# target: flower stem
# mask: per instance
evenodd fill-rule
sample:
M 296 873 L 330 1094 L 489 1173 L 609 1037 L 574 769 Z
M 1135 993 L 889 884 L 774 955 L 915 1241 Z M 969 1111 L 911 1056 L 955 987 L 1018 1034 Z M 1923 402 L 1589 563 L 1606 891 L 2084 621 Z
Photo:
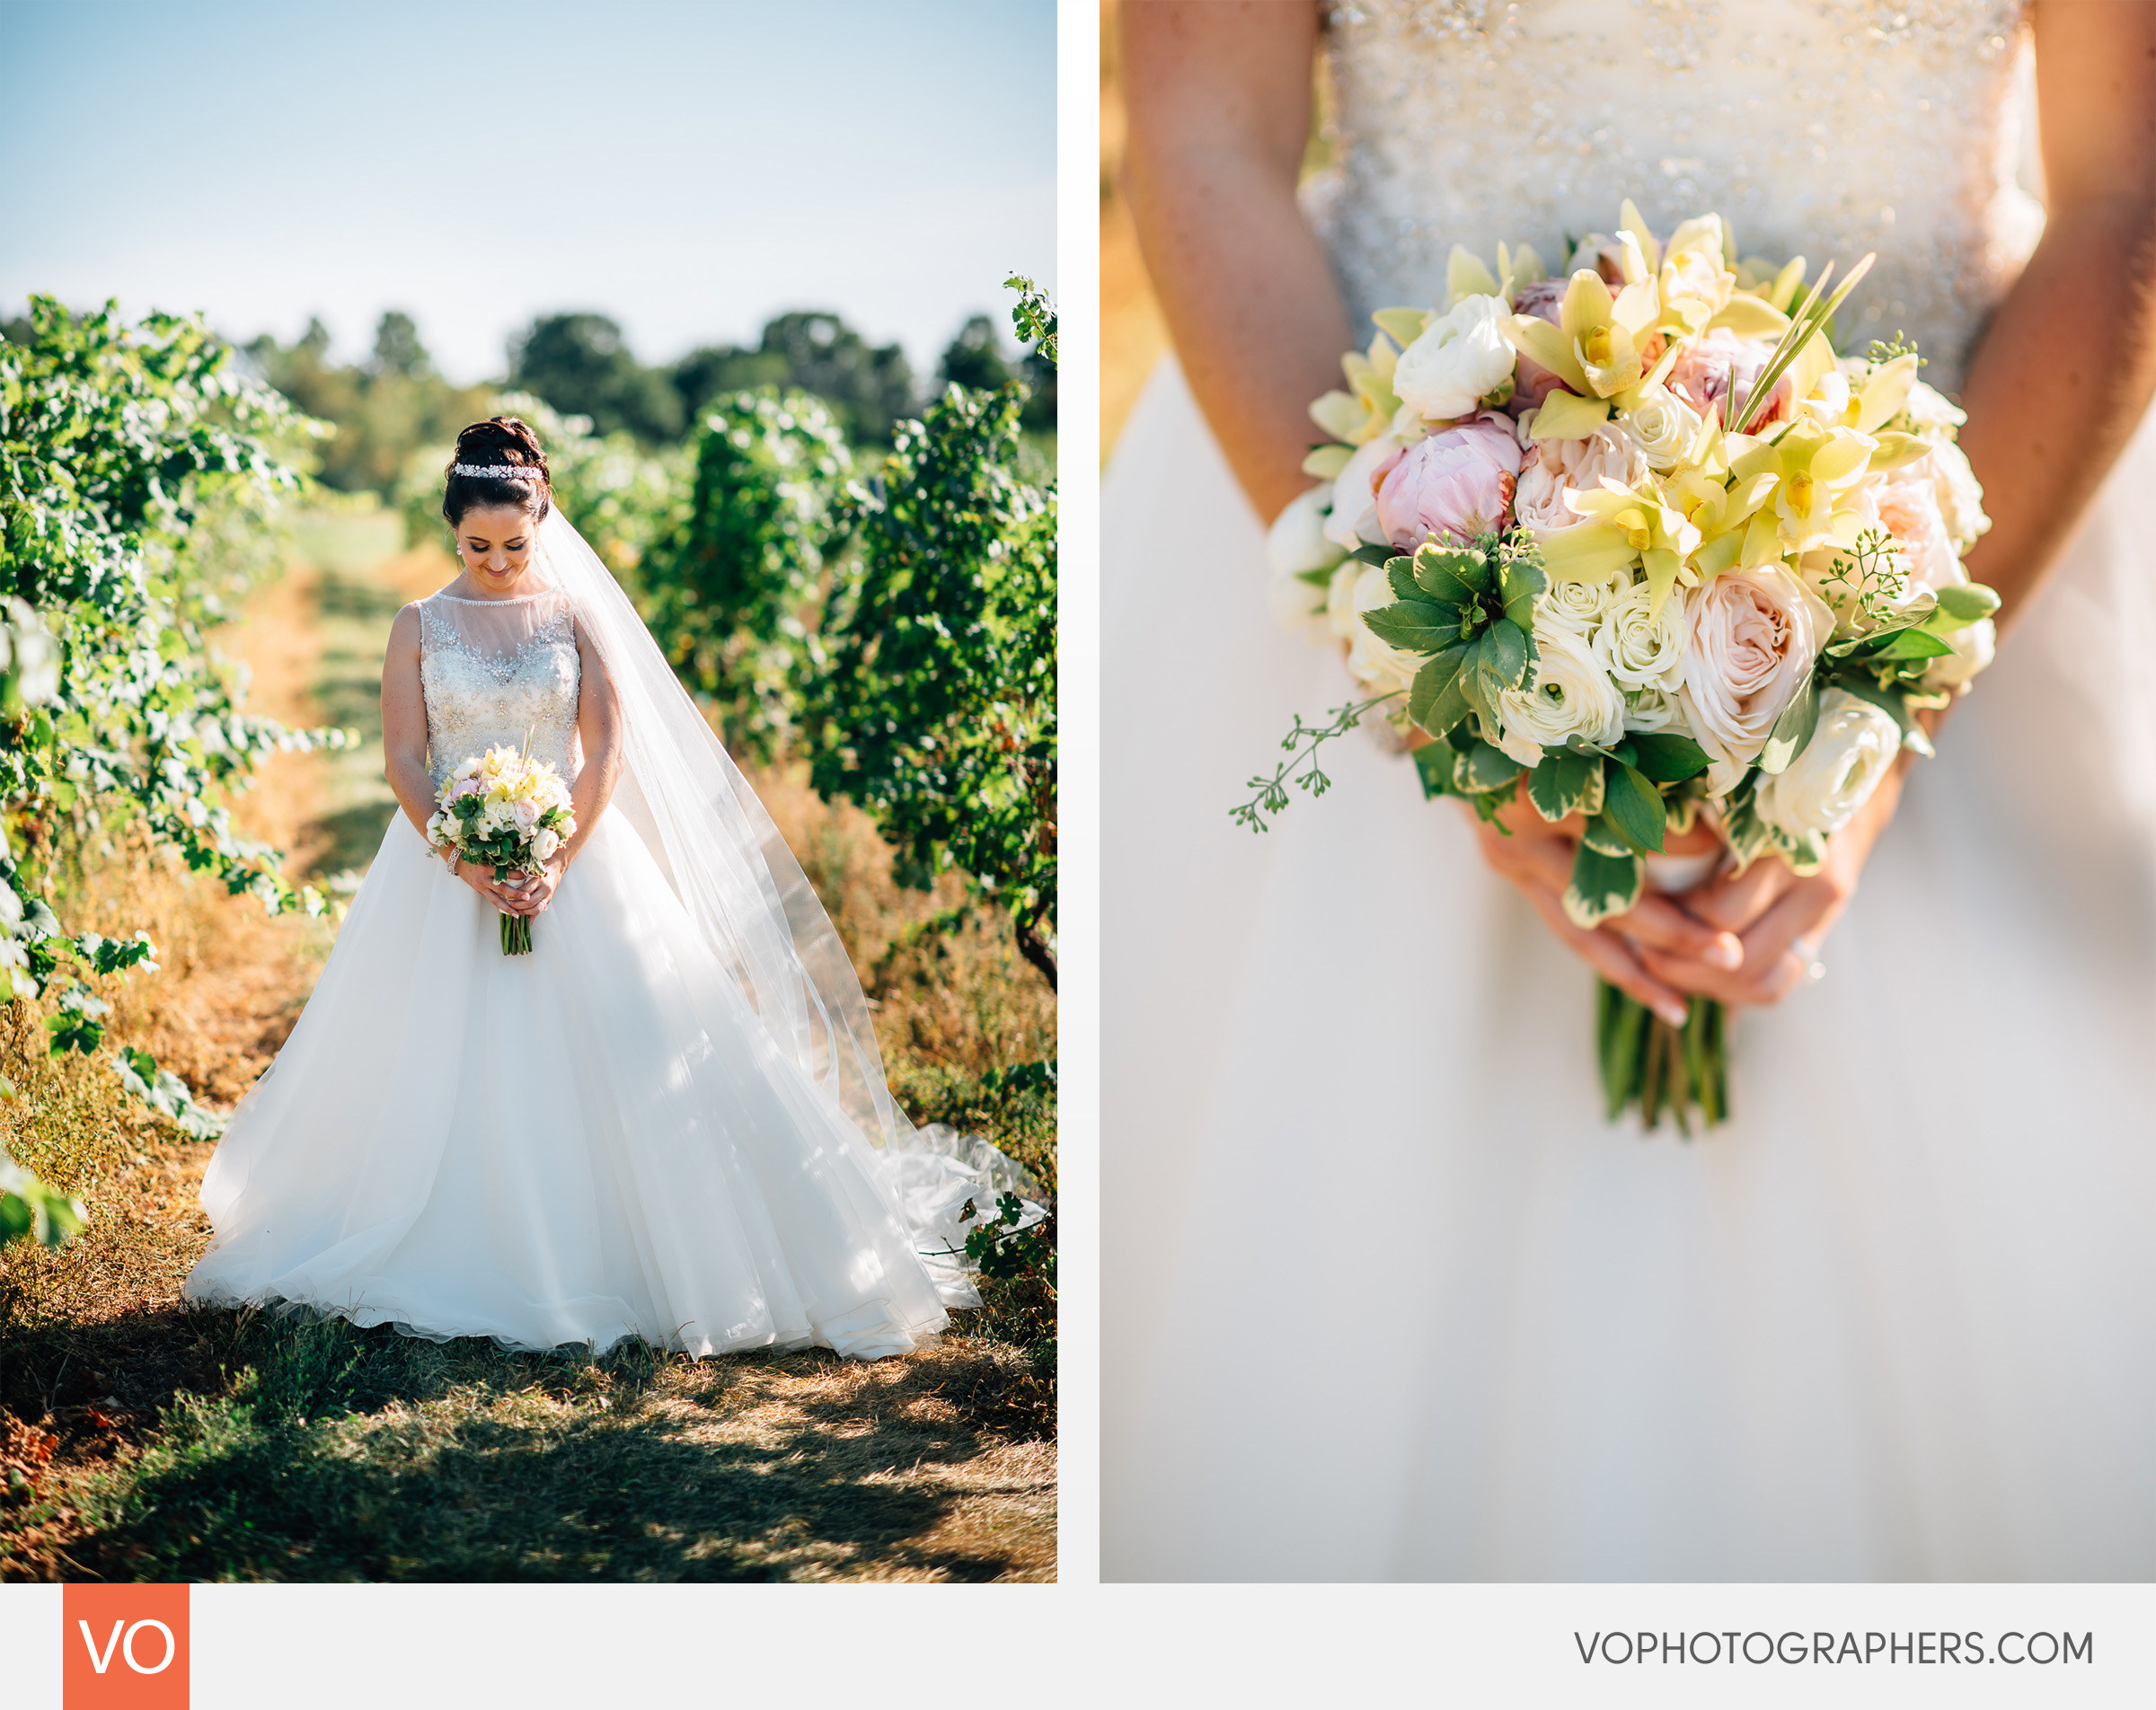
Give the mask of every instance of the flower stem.
M 1645 1129 L 1657 1130 L 1666 1113 L 1683 1135 L 1690 1139 L 1695 1116 L 1705 1129 L 1727 1120 L 1726 1009 L 1719 1001 L 1694 997 L 1683 1027 L 1674 1027 L 1604 981 L 1598 992 L 1597 1049 L 1608 1117 L 1613 1122 L 1628 1108 L 1637 1109 Z

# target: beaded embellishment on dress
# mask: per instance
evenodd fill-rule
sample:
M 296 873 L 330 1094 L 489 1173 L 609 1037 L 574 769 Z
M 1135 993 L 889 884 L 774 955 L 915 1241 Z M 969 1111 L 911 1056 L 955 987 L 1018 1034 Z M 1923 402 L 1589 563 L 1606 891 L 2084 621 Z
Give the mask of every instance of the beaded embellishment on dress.
M 429 771 L 437 787 L 459 761 L 499 743 L 522 749 L 528 739 L 533 756 L 552 761 L 566 779 L 576 771 L 576 727 L 580 675 L 571 604 L 563 595 L 546 592 L 525 601 L 462 601 L 443 594 L 420 603 L 421 680 L 429 726 Z
M 1305 192 L 1357 327 L 1374 308 L 1441 299 L 1447 257 L 1455 242 L 1493 261 L 1498 241 L 1531 244 L 1551 265 L 1565 239 L 1611 228 L 1627 195 L 1658 234 L 1693 214 L 1715 210 L 1732 221 L 1740 254 L 1848 265 L 1875 249 L 1879 258 L 1837 343 L 1849 351 L 1904 329 L 1923 347 L 1932 384 L 1957 388 L 1966 349 L 2041 231 L 2041 209 L 2014 181 L 2019 152 L 2020 0 L 1351 0 L 1327 14 L 1339 158 Z M 1641 62 L 1655 66 L 1657 95 L 1641 99 Z

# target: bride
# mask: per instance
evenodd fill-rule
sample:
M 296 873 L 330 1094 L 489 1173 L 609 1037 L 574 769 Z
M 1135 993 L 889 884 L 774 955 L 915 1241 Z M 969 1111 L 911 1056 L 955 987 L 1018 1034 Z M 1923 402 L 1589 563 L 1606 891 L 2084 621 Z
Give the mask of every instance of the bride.
M 463 431 L 442 502 L 464 568 L 455 583 L 398 613 L 384 665 L 383 716 L 388 776 L 403 811 L 391 824 L 297 1027 L 233 1118 L 201 1188 L 216 1239 L 183 1286 L 188 1300 L 213 1305 L 282 1303 L 430 1336 L 490 1335 L 508 1346 L 610 1345 L 627 1336 L 701 1355 L 752 1346 L 822 1345 L 865 1360 L 908 1351 L 978 1297 L 950 1260 L 965 1201 L 1017 1184 L 1008 1161 L 976 1141 L 971 1167 L 911 1127 L 889 1098 L 859 985 L 828 920 L 766 815 L 603 566 L 552 502 L 544 452 L 525 423 L 499 418 Z M 427 842 L 437 789 L 464 757 L 526 744 L 572 781 L 574 831 L 536 878 L 503 880 Z M 505 956 L 496 922 L 502 912 L 533 919 L 531 953 Z
M 1740 6 L 1363 0 L 1339 6 L 1133 4 L 1124 7 L 1131 207 L 1177 345 L 1130 420 L 1104 486 L 1102 1562 L 1117 1578 L 2148 1579 L 2156 1564 L 2156 433 L 2141 425 L 2156 375 L 2156 7 L 2012 0 L 1749 0 Z M 1970 418 L 1962 436 L 1994 523 L 1967 568 L 2004 596 L 2000 656 L 1923 761 L 1879 793 L 1811 879 L 1772 861 L 1584 934 L 1551 905 L 1571 852 L 1537 822 L 1493 836 L 1373 745 L 1343 745 L 1331 793 L 1253 841 L 1225 812 L 1291 718 L 1351 698 L 1341 665 L 1268 618 L 1263 524 L 1304 488 L 1305 411 L 1381 308 L 1441 296 L 1447 253 L 1607 230 L 1630 195 L 1657 232 L 1710 209 L 1732 217 L 1746 253 L 1878 262 L 1842 330 L 1844 350 L 1904 328 Z M 1595 973 L 1666 1009 L 1701 993 L 1736 1003 L 1732 1122 L 1690 1144 L 1603 1123 L 1591 1053 Z M 1295 200 L 1321 38 L 1337 96 L 1339 160 Z M 2046 190 L 2041 205 L 2013 181 L 2032 55 Z

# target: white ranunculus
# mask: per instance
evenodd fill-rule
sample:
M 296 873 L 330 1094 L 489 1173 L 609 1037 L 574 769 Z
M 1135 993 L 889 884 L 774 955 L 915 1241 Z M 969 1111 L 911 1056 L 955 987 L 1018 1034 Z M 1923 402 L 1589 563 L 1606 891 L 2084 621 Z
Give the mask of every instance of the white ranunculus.
M 1995 655 L 1996 629 L 1992 618 L 1984 618 L 1940 638 L 1955 649 L 1952 656 L 1933 658 L 1922 683 L 1924 690 L 1936 692 L 1942 689 L 1965 690 L 1977 674 L 1989 666 Z
M 1535 639 L 1539 656 L 1529 687 L 1500 692 L 1497 710 L 1503 726 L 1496 744 L 1518 763 L 1530 766 L 1539 763 L 1544 748 L 1560 748 L 1575 734 L 1594 744 L 1605 746 L 1621 738 L 1625 701 L 1581 637 L 1560 626 L 1544 631 L 1538 626 Z
M 1341 641 L 1352 642 L 1360 626 L 1355 598 L 1356 587 L 1368 567 L 1360 560 L 1348 559 L 1335 569 L 1327 589 L 1325 623 L 1331 635 Z
M 484 765 L 484 762 L 480 756 L 470 756 L 457 765 L 452 776 L 458 780 L 467 780 L 478 777 Z
M 1473 414 L 1482 398 L 1493 392 L 1513 373 L 1516 354 L 1499 330 L 1511 313 L 1508 304 L 1493 295 L 1470 295 L 1436 320 L 1401 354 L 1392 382 L 1397 397 L 1427 420 L 1453 420 Z
M 1358 544 L 1386 544 L 1376 517 L 1375 495 L 1378 481 L 1402 450 L 1401 444 L 1387 433 L 1357 448 L 1333 482 L 1332 508 L 1321 529 L 1324 538 L 1346 551 L 1352 551 Z
M 1619 601 L 1626 597 L 1633 587 L 1630 568 L 1620 568 L 1600 582 L 1565 582 L 1554 584 L 1536 601 L 1534 621 L 1538 635 L 1548 626 L 1562 626 L 1584 639 L 1590 639 Z
M 543 826 L 535 834 L 533 840 L 533 855 L 542 862 L 547 861 L 561 845 L 561 837 L 553 828 Z
M 451 840 L 450 816 L 444 813 L 437 812 L 427 823 L 426 831 L 429 842 L 438 847 L 446 846 Z
M 1652 393 L 1623 416 L 1618 426 L 1634 440 L 1650 468 L 1667 472 L 1686 456 L 1698 436 L 1702 418 L 1668 388 L 1657 385 Z
M 1354 624 L 1348 664 L 1351 674 L 1380 694 L 1407 689 L 1425 661 L 1423 657 L 1395 648 L 1374 635 L 1359 621 Z M 1383 569 L 1377 566 L 1364 566 L 1355 582 L 1351 597 L 1355 612 L 1358 614 L 1393 604 L 1398 600 Z
M 1326 539 L 1322 530 L 1332 491 L 1330 483 L 1303 492 L 1282 510 L 1268 532 L 1268 551 L 1273 572 L 1269 598 L 1276 616 L 1286 629 L 1295 630 L 1324 625 L 1322 588 L 1303 578 L 1306 573 L 1325 569 L 1341 561 L 1344 550 Z
M 1675 694 L 1651 688 L 1628 692 L 1623 727 L 1629 732 L 1690 734 L 1683 714 L 1681 701 Z
M 1868 800 L 1895 760 L 1901 745 L 1901 732 L 1895 719 L 1877 704 L 1841 689 L 1828 689 L 1821 699 L 1816 725 L 1809 743 L 1783 772 L 1762 779 L 1754 800 L 1759 820 L 1796 841 L 1829 836 L 1842 826 Z
M 1652 589 L 1643 583 L 1629 588 L 1610 604 L 1605 618 L 1591 631 L 1591 648 L 1596 658 L 1621 689 L 1630 691 L 1652 689 L 1673 696 L 1683 684 L 1685 639 L 1681 600 L 1666 597 L 1658 613 L 1652 613 Z

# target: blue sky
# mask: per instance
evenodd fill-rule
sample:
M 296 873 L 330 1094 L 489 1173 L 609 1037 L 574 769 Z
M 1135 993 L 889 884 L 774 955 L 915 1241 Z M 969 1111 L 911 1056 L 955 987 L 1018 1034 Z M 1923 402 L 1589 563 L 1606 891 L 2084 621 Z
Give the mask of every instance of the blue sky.
M 347 357 L 364 353 L 383 309 L 408 309 L 445 373 L 467 381 L 499 373 L 506 334 L 546 310 L 594 309 L 614 316 L 643 360 L 667 360 L 701 343 L 749 340 L 766 317 L 788 307 L 833 307 L 877 340 L 897 339 L 925 370 L 970 309 L 998 309 L 1010 269 L 1054 282 L 1055 33 L 1053 0 L 871 0 L 871 4 L 513 0 L 474 4 L 0 0 L 0 56 L 9 91 L 0 108 L 0 308 L 13 313 L 33 290 L 81 304 L 117 295 L 127 311 L 203 309 L 229 335 L 295 337 L 318 313 Z

